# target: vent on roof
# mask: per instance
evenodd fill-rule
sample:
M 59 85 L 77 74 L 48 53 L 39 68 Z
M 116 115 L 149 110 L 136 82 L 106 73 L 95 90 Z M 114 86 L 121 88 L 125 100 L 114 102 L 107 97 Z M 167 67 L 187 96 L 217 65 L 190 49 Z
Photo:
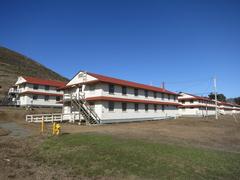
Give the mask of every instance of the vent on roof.
M 84 74 L 83 73 L 79 73 L 78 78 L 83 78 Z
M 80 72 L 78 76 L 79 79 L 82 78 L 84 82 L 87 78 L 87 73 L 85 72 Z

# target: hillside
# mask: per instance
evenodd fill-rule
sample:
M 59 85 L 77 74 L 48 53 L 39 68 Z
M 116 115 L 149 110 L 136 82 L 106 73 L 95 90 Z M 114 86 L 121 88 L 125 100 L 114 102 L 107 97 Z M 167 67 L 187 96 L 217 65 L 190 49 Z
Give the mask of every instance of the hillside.
M 4 97 L 8 90 L 16 81 L 18 76 L 24 75 L 26 76 L 30 76 L 42 78 L 46 79 L 57 80 L 62 81 L 67 83 L 68 79 L 62 76 L 46 67 L 35 61 L 21 54 L 0 46 L 0 100 Z

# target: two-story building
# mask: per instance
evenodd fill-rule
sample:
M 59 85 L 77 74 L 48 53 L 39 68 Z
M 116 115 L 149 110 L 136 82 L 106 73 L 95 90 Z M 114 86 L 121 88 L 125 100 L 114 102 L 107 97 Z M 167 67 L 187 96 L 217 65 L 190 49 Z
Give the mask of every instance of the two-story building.
M 66 83 L 53 80 L 48 80 L 32 77 L 20 76 L 17 81 L 13 87 L 9 89 L 9 94 L 12 98 L 13 104 L 18 106 L 22 106 L 49 107 L 62 107 L 61 100 L 62 102 L 63 91 L 58 89 L 61 87 L 65 86 Z
M 227 114 L 233 114 L 240 113 L 240 107 L 239 105 L 227 102 L 224 102 L 218 101 L 219 112 L 224 115 Z
M 179 92 L 178 100 L 181 105 L 180 107 L 179 105 L 179 114 L 182 116 L 204 116 L 215 115 L 216 111 L 216 107 L 215 100 L 209 99 L 211 98 L 197 96 L 192 94 L 186 93 L 181 92 L 180 94 Z M 220 114 L 224 115 L 227 114 L 231 114 L 240 113 L 240 106 L 232 103 L 217 101 L 217 113 Z
M 180 92 L 178 98 L 178 100 L 181 105 L 180 107 L 179 105 L 179 114 L 183 116 L 205 116 L 214 115 L 215 113 L 215 101 L 211 100 L 210 98 L 197 96 L 192 94 Z
M 101 123 L 123 122 L 147 120 L 155 120 L 169 118 L 178 116 L 178 94 L 162 88 L 152 86 L 119 79 L 88 72 L 80 71 L 72 79 L 64 88 L 63 107 L 63 114 L 65 119 L 71 119 L 74 114 L 74 119 L 76 118 L 75 113 L 86 111 L 83 107 L 74 108 L 73 103 L 74 98 L 81 101 L 75 103 L 80 105 L 86 101 L 99 119 Z

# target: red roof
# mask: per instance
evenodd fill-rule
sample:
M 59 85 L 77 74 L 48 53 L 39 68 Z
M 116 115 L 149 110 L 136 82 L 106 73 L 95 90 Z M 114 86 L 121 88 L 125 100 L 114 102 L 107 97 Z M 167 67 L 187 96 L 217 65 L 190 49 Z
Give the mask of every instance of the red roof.
M 202 100 L 215 102 L 215 101 L 211 99 L 206 97 L 202 97 L 195 95 L 187 93 L 183 93 L 185 94 L 189 94 L 187 95 L 194 96 L 192 97 L 181 98 L 181 94 L 178 98 L 178 100 L 189 100 L 193 99 L 198 100 Z
M 39 79 L 41 78 L 31 77 L 23 76 L 23 77 L 26 81 L 27 82 L 32 84 L 47 85 L 57 87 L 61 87 L 66 85 L 66 83 L 58 81 L 53 80 Z
M 147 90 L 158 92 L 169 94 L 175 95 L 178 96 L 178 94 L 174 92 L 172 92 L 162 88 L 148 85 L 138 83 L 125 80 L 123 80 L 106 76 L 98 74 L 87 72 L 87 74 L 96 78 L 98 79 L 96 80 L 89 81 L 82 83 L 77 83 L 80 84 L 89 84 L 93 83 L 102 82 L 108 83 L 115 84 L 123 86 L 131 87 L 136 88 Z M 65 86 L 58 89 L 67 89 L 72 87 L 74 85 L 69 85 L 71 86 Z M 73 84 L 76 85 L 78 84 Z
M 226 102 L 224 102 L 222 101 L 217 103 L 220 105 L 232 106 L 236 106 L 238 105 L 234 104 Z
M 178 94 L 167 90 L 159 87 L 156 87 L 148 85 L 138 83 L 124 80 L 119 79 L 115 78 L 109 77 L 106 76 L 93 73 L 88 73 L 90 72 L 86 73 L 98 79 L 99 81 L 109 83 L 125 86 L 136 88 L 148 90 L 152 91 L 165 93 L 169 94 L 178 95 Z
M 63 94 L 51 93 L 42 92 L 34 91 L 26 91 L 19 94 L 30 94 L 43 95 L 56 96 L 63 96 Z
M 162 102 L 158 101 L 146 100 L 135 99 L 121 98 L 112 97 L 104 96 L 99 96 L 97 97 L 90 97 L 85 99 L 88 101 L 108 101 L 123 102 L 140 103 L 147 104 L 151 104 L 168 105 L 178 106 L 180 105 L 179 103 L 169 102 Z

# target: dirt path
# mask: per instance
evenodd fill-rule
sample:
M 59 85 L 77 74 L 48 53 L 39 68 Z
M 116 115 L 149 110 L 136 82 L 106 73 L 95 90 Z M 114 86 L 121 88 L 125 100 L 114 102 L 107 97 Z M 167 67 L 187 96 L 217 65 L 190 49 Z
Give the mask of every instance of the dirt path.
M 35 124 L 30 124 L 25 122 L 24 117 L 27 111 L 19 109 L 13 108 L 8 109 L 6 108 L 4 109 L 0 109 L 0 180 L 16 179 L 21 180 L 35 180 L 42 179 L 46 180 L 59 179 L 81 179 L 81 177 L 75 177 L 70 174 L 63 169 L 57 169 L 53 168 L 34 160 L 33 155 L 37 146 L 44 140 L 46 139 L 46 135 L 41 137 L 40 130 L 40 126 Z
M 13 136 L 17 137 L 22 138 L 29 136 L 30 136 L 33 134 L 30 132 L 31 131 L 19 125 L 15 122 L 3 122 L 5 123 L 0 123 L 0 128 L 2 128 L 4 130 L 9 132 L 8 134 L 9 136 Z

